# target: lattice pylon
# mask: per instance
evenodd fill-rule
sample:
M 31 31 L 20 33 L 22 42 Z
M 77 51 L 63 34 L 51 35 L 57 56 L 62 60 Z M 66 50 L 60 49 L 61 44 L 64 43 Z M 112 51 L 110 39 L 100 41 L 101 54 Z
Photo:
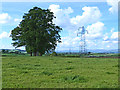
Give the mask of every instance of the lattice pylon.
M 79 51 L 80 54 L 87 53 L 86 46 L 86 42 L 85 38 L 86 40 L 85 33 L 87 31 L 88 34 L 88 31 L 86 29 L 85 31 L 84 27 L 85 26 L 81 27 L 78 29 L 79 32 L 77 33 L 77 37 L 79 33 L 80 35 L 80 44 L 81 42 L 80 46 Z M 80 33 L 79 29 L 80 31 L 80 28 L 82 28 L 82 30 Z

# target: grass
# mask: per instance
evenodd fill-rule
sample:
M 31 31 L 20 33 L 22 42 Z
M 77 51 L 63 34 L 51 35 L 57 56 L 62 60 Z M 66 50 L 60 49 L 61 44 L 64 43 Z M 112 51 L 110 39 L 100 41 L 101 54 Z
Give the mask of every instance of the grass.
M 60 57 L 42 57 L 36 56 L 38 57 L 22 56 L 4 56 L 6 57 L 2 57 L 2 87 L 5 88 L 117 88 L 118 86 L 118 59 L 112 58 L 80 58 Z

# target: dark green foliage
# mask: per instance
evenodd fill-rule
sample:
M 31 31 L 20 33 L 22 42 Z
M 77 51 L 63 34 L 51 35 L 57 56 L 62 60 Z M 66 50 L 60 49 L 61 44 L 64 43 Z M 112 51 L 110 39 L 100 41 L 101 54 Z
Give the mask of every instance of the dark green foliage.
M 24 74 L 29 72 L 27 71 L 23 71 L 20 73 L 24 73 Z
M 48 76 L 52 75 L 52 73 L 45 71 L 41 72 L 45 75 L 49 75 Z
M 88 80 L 84 78 L 85 77 L 78 75 L 74 75 L 76 76 L 70 76 L 64 77 L 64 81 L 71 82 L 76 82 L 83 83 L 88 82 Z
M 119 67 L 119 65 L 115 65 L 112 67 Z
M 72 61 L 67 61 L 67 63 L 72 63 Z
M 88 55 L 92 54 L 90 53 L 92 52 L 88 52 Z
M 35 64 L 37 65 L 33 65 L 36 66 L 42 66 L 38 64 Z
M 53 56 L 57 56 L 57 54 L 58 53 L 54 52 L 50 55 Z
M 114 74 L 116 73 L 110 72 L 105 72 L 108 74 Z
M 2 53 L 5 53 L 5 49 L 2 49 Z
M 41 55 L 45 53 L 45 52 L 49 52 L 54 50 L 57 44 L 55 43 L 60 42 L 60 38 L 61 40 L 59 33 L 62 29 L 58 26 L 55 26 L 55 24 L 53 24 L 53 18 L 55 18 L 55 17 L 51 11 L 47 9 L 47 10 L 36 7 L 33 7 L 35 8 L 29 10 L 29 12 L 24 14 L 23 19 L 20 23 L 19 26 L 17 26 L 13 31 L 12 29 L 11 35 L 13 42 L 14 40 L 13 46 L 18 47 L 24 46 L 26 47 L 26 51 L 32 55 L 33 52 L 35 56 L 36 56 L 39 51 L 40 56 Z
M 69 70 L 73 69 L 73 67 L 72 67 L 68 67 L 64 69 Z
M 8 50 L 2 49 L 2 53 L 8 53 Z

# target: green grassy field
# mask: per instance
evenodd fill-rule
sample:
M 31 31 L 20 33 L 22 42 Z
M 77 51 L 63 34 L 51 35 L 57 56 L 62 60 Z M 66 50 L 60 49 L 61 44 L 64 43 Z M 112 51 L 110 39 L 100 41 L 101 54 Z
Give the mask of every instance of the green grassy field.
M 80 58 L 60 57 L 44 57 L 36 56 L 38 57 L 22 56 L 3 56 L 2 59 L 2 87 L 5 88 L 117 88 L 118 86 L 118 59 L 116 58 Z

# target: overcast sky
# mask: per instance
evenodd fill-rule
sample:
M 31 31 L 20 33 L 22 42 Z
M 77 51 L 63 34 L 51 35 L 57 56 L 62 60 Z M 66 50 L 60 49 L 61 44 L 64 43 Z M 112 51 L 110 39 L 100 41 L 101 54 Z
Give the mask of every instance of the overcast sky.
M 117 2 L 109 2 L 113 0 L 107 0 L 107 2 L 62 2 L 55 2 L 57 3 L 51 2 L 15 2 L 3 2 L 1 7 L 0 8 L 3 11 L 1 12 L 0 13 L 0 25 L 2 25 L 2 28 L 0 28 L 0 49 L 11 49 L 15 48 L 10 44 L 12 43 L 12 39 L 9 37 L 11 30 L 13 30 L 20 22 L 24 13 L 27 13 L 29 9 L 31 9 L 35 6 L 46 9 L 49 8 L 53 12 L 56 17 L 57 18 L 52 21 L 57 25 L 58 25 L 63 28 L 63 30 L 60 34 L 62 39 L 62 43 L 59 43 L 56 50 L 58 51 L 63 50 L 69 50 L 69 49 L 73 50 L 77 50 L 79 49 L 80 41 L 80 37 L 77 37 L 77 32 L 79 27 L 84 26 L 85 26 L 86 30 L 88 30 L 88 34 L 86 34 L 86 37 L 87 49 L 117 49 L 118 47 L 118 14 L 117 10 L 118 10 L 117 6 Z M 18 49 L 24 49 L 24 47 L 22 47 Z

